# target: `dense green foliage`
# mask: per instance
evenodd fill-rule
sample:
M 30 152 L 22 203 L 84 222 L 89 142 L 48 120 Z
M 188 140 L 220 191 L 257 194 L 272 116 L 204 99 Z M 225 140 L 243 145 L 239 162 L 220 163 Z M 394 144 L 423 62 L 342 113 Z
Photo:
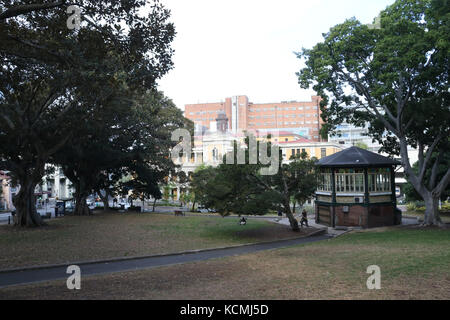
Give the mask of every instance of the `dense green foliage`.
M 76 198 L 81 201 L 93 188 L 100 187 L 106 189 L 117 182 L 127 171 L 134 176 L 140 172 L 139 183 L 148 185 L 147 191 L 156 194 L 155 187 L 163 173 L 168 174 L 171 166 L 163 155 L 171 147 L 168 132 L 175 127 L 184 126 L 184 121 L 181 112 L 177 112 L 171 102 L 156 91 L 157 80 L 172 68 L 172 50 L 170 46 L 175 34 L 173 23 L 168 22 L 170 14 L 157 0 L 150 3 L 140 0 L 102 1 L 84 0 L 77 3 L 81 10 L 81 24 L 79 29 L 69 29 L 67 23 L 69 15 L 66 11 L 69 5 L 65 0 L 44 4 L 37 4 L 27 0 L 17 1 L 3 1 L 0 5 L 0 112 L 0 168 L 8 170 L 21 187 L 14 201 L 18 214 L 17 224 L 30 226 L 43 224 L 34 206 L 33 196 L 34 188 L 43 178 L 45 163 L 52 162 L 61 165 L 76 187 Z
M 423 201 L 422 197 L 421 197 L 410 183 L 404 184 L 403 190 L 406 197 L 406 201 L 410 202 L 413 201 Z M 443 158 L 439 166 L 438 173 L 438 179 L 442 179 L 450 165 L 450 153 L 447 152 L 442 155 Z M 447 200 L 450 196 L 450 184 L 442 193 L 440 199 L 443 201 Z M 425 174 L 425 183 L 430 180 L 431 174 L 431 170 L 428 169 Z M 417 161 L 413 166 L 413 171 L 418 172 L 419 163 Z M 433 160 L 436 156 L 435 154 L 432 157 Z
M 193 174 L 192 188 L 198 202 L 208 207 L 216 210 L 223 215 L 235 214 L 242 215 L 265 215 L 271 210 L 280 210 L 285 212 L 294 231 L 299 229 L 297 220 L 293 216 L 291 209 L 291 199 L 294 198 L 298 203 L 303 204 L 314 194 L 317 184 L 317 174 L 315 168 L 316 159 L 307 159 L 306 153 L 292 158 L 287 164 L 280 161 L 278 173 L 271 175 L 262 175 L 260 171 L 263 166 L 258 159 L 257 164 L 249 164 L 249 148 L 245 148 L 245 154 L 246 164 L 226 164 L 224 155 L 224 163 L 215 168 L 208 167 Z M 237 148 L 240 148 L 236 142 L 234 156 L 237 157 Z M 282 155 L 280 150 L 280 160 Z
M 448 137 L 450 133 L 450 92 L 448 80 L 450 49 L 449 33 L 450 29 L 450 7 L 447 0 L 398 0 L 381 13 L 381 28 L 370 28 L 353 18 L 332 28 L 324 36 L 324 41 L 319 43 L 311 49 L 305 49 L 297 56 L 305 60 L 306 66 L 298 74 L 301 87 L 306 88 L 312 86 L 322 97 L 321 107 L 326 125 L 323 126 L 322 134 L 333 133 L 337 125 L 345 121 L 358 126 L 368 125 L 370 135 L 384 147 L 381 149 L 393 155 L 401 155 L 403 165 L 407 178 L 427 204 L 426 224 L 440 224 L 437 202 L 450 181 L 450 168 L 438 180 L 438 173 L 443 157 L 450 147 Z M 414 171 L 408 157 L 408 145 L 417 148 L 419 152 L 419 161 L 418 172 Z M 432 172 L 426 182 L 425 173 L 428 171 Z M 431 154 L 438 154 L 434 159 Z

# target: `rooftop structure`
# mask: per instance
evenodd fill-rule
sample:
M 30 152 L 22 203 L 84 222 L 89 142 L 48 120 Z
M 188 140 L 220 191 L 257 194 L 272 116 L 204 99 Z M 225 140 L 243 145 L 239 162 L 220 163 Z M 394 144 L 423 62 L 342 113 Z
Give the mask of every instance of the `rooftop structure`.
M 401 164 L 397 161 L 357 147 L 352 147 L 321 159 L 318 162 L 320 173 L 320 181 L 316 196 L 316 222 L 333 227 L 343 226 L 348 228 L 357 226 L 367 228 L 396 225 L 401 223 L 401 217 L 396 209 L 395 178 L 395 167 Z

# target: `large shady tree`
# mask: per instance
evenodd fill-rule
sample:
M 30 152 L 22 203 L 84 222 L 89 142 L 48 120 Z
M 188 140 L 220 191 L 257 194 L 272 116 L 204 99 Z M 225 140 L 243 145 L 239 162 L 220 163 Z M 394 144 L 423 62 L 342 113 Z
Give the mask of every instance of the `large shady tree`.
M 239 146 L 235 142 L 234 149 L 235 164 L 221 164 L 217 168 L 209 167 L 194 173 L 192 183 L 197 201 L 210 208 L 214 208 L 224 216 L 231 214 L 246 215 L 262 215 L 267 214 L 269 210 L 282 210 L 288 218 L 293 231 L 299 231 L 298 222 L 295 218 L 290 205 L 292 198 L 302 204 L 312 197 L 316 189 L 318 179 L 316 167 L 317 158 L 308 159 L 306 152 L 291 158 L 289 162 L 279 161 L 277 171 L 270 175 L 263 175 L 260 170 L 268 165 L 262 165 L 258 158 L 255 164 L 250 164 L 249 157 L 249 148 L 245 148 L 245 164 L 238 164 L 237 153 Z M 277 148 L 271 149 L 273 153 L 277 149 L 282 160 L 282 152 Z
M 313 87 L 323 98 L 322 105 L 323 117 L 327 124 L 323 129 L 323 134 L 336 132 L 336 125 L 346 121 L 359 126 L 369 123 L 369 134 L 383 146 L 383 150 L 393 155 L 400 155 L 407 178 L 426 203 L 425 225 L 441 225 L 438 208 L 439 198 L 450 181 L 450 168 L 442 175 L 437 174 L 445 153 L 449 151 L 450 117 L 450 96 L 448 80 L 449 61 L 450 7 L 447 0 L 398 0 L 381 13 L 381 27 L 363 25 L 355 19 L 351 19 L 330 29 L 324 36 L 324 40 L 311 49 L 305 49 L 297 55 L 306 61 L 306 66 L 298 73 L 300 86 L 304 88 Z M 418 169 L 414 170 L 408 155 L 408 145 L 417 148 L 419 155 Z M 425 179 L 427 171 L 430 177 Z
M 133 96 L 136 90 L 154 89 L 157 80 L 172 67 L 170 44 L 175 36 L 174 27 L 168 20 L 171 13 L 155 0 L 146 9 L 142 10 L 148 2 L 143 0 L 100 1 L 81 0 L 76 3 L 81 10 L 81 24 L 79 29 L 71 30 L 67 23 L 70 16 L 67 12 L 69 1 L 56 1 L 36 4 L 35 1 L 22 0 L 18 1 L 1 1 L 0 7 L 0 165 L 2 169 L 10 171 L 10 175 L 21 185 L 20 191 L 13 200 L 17 211 L 16 224 L 22 226 L 38 226 L 44 224 L 35 210 L 33 191 L 45 173 L 45 163 L 69 141 L 79 137 L 80 122 L 90 118 L 96 108 L 110 109 L 112 113 L 117 100 Z
M 175 173 L 176 166 L 168 156 L 175 145 L 170 138 L 173 131 L 181 127 L 192 130 L 192 123 L 183 117 L 182 113 L 169 98 L 165 97 L 160 91 L 152 90 L 146 92 L 137 92 L 135 97 L 129 101 L 118 101 L 112 112 L 108 109 L 104 110 L 99 109 L 95 110 L 95 116 L 80 123 L 79 136 L 72 139 L 51 158 L 51 162 L 62 167 L 65 174 L 75 186 L 75 215 L 90 215 L 90 211 L 85 199 L 94 191 L 100 194 L 103 190 L 105 207 L 108 205 L 108 195 L 131 191 L 133 196 L 141 199 L 148 196 L 161 197 L 159 185 L 169 173 Z M 124 183 L 126 177 L 132 178 Z

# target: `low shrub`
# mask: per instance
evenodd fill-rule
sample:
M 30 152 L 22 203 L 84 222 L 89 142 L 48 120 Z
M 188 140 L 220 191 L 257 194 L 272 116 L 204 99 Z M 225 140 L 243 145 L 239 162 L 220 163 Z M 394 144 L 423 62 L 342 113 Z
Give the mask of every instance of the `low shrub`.
M 417 208 L 423 208 L 421 207 L 425 208 L 425 202 L 423 201 L 416 201 L 415 203 Z
M 415 211 L 420 213 L 424 213 L 426 210 L 426 208 L 424 207 L 417 207 Z
M 442 209 L 440 209 L 444 212 L 450 212 L 450 203 L 446 202 L 442 204 Z
M 407 211 L 415 211 L 417 208 L 416 203 L 412 202 L 411 202 L 409 203 L 408 203 L 406 207 L 407 207 Z

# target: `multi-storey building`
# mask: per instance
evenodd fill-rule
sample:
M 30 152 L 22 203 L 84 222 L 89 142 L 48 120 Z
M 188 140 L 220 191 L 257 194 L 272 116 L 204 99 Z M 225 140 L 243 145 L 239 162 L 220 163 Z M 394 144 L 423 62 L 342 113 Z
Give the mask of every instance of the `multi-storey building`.
M 74 189 L 71 182 L 64 174 L 61 168 L 55 165 L 53 173 L 49 174 L 44 177 L 42 182 L 37 188 L 36 194 L 43 197 L 41 198 L 44 200 L 48 198 L 63 199 L 73 198 Z
M 223 157 L 228 153 L 233 151 L 234 143 L 237 142 L 242 146 L 247 135 L 240 131 L 235 133 L 229 130 L 228 119 L 222 112 L 216 118 L 217 130 L 202 132 L 203 134 L 195 137 L 191 155 L 187 157 L 179 157 L 176 163 L 182 165 L 180 169 L 189 177 L 199 167 L 203 165 L 216 167 L 223 162 Z M 249 130 L 249 134 L 254 136 L 259 141 L 263 140 L 272 142 L 274 144 L 278 145 L 281 150 L 283 159 L 279 159 L 285 163 L 290 161 L 292 155 L 300 154 L 306 152 L 309 157 L 320 159 L 343 150 L 345 147 L 339 144 L 330 142 L 319 142 L 310 140 L 298 134 L 288 131 L 281 131 Z M 179 200 L 182 193 L 186 191 L 186 186 L 172 181 L 171 188 L 171 195 L 173 199 Z
M 6 210 L 7 211 L 12 209 L 10 208 L 13 208 L 12 198 L 17 192 L 17 188 L 15 188 L 11 187 L 10 182 L 10 178 L 6 172 L 0 170 L 0 211 Z
M 226 98 L 224 102 L 210 103 L 189 104 L 185 106 L 185 117 L 193 121 L 197 127 L 204 127 L 213 132 L 217 130 L 217 119 L 219 114 L 224 113 L 229 120 L 228 125 L 228 129 L 233 133 L 248 130 L 271 131 L 288 131 L 304 137 L 316 142 L 322 141 L 319 132 L 323 123 L 321 116 L 320 104 L 321 98 L 313 95 L 311 101 L 305 102 L 289 101 L 285 101 L 277 103 L 255 103 L 249 102 L 248 96 L 234 96 L 236 97 Z
M 74 191 L 73 187 L 70 181 L 65 177 L 60 168 L 56 167 L 53 173 L 47 175 L 43 178 L 41 183 L 36 186 L 34 194 L 36 198 L 36 202 L 39 206 L 41 200 L 52 199 L 56 199 L 54 200 L 72 198 Z M 11 178 L 9 177 L 7 172 L 0 171 L 0 211 L 4 210 L 9 211 L 15 209 L 12 199 L 20 191 L 20 185 L 16 186 L 11 186 Z M 48 169 L 51 165 L 47 165 Z
M 367 135 L 368 131 L 368 127 L 357 127 L 351 124 L 343 123 L 337 127 L 338 134 L 331 135 L 328 137 L 328 141 L 333 142 L 344 145 L 346 149 L 353 146 L 357 146 L 358 142 L 367 145 L 369 151 L 373 152 L 378 153 L 381 147 L 379 143 L 373 141 L 373 139 Z

